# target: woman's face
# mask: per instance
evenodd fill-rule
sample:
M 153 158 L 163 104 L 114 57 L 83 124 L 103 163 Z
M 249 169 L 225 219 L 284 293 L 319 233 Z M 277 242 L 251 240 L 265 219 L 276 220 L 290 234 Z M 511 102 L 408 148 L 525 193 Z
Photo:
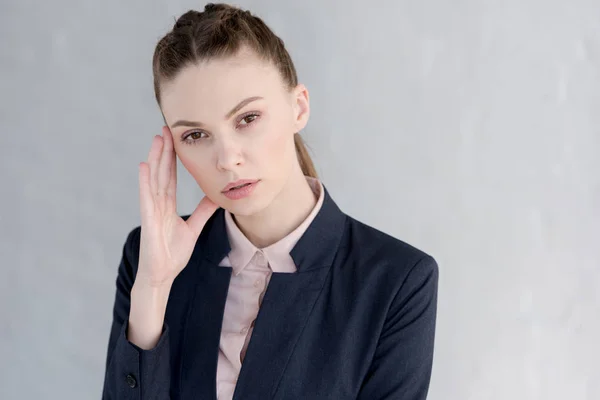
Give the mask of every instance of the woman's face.
M 294 133 L 300 131 L 306 124 L 309 114 L 308 93 L 304 85 L 299 85 L 292 91 L 288 90 L 275 67 L 259 59 L 251 51 L 243 50 L 234 57 L 220 60 L 212 60 L 199 65 L 190 66 L 181 71 L 175 80 L 161 87 L 161 109 L 174 140 L 175 151 L 184 166 L 194 178 L 204 193 L 216 204 L 237 215 L 251 215 L 267 207 L 285 186 L 292 173 L 298 166 L 294 143 Z M 250 195 L 240 199 L 231 199 L 222 192 L 226 185 L 242 179 L 259 180 Z

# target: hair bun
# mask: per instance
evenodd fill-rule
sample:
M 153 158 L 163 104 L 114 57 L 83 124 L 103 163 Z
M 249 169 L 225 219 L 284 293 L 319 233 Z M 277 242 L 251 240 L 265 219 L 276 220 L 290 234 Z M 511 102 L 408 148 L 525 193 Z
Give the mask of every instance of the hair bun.
M 189 10 L 177 19 L 173 28 L 174 30 L 183 28 L 184 27 L 192 26 L 194 22 L 198 21 L 201 17 L 201 13 L 195 10 Z
M 216 3 L 218 4 L 213 3 L 209 3 L 205 5 L 204 11 L 207 12 L 215 12 L 227 10 L 231 9 L 235 9 L 231 5 L 223 3 Z

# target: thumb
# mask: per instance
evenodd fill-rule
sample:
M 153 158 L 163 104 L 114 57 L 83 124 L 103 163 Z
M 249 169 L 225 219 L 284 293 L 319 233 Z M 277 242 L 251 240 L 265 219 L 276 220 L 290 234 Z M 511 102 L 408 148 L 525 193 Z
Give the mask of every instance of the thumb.
M 194 233 L 198 237 L 207 221 L 212 215 L 219 207 L 211 200 L 206 196 L 204 196 L 199 203 L 187 221 L 188 226 Z

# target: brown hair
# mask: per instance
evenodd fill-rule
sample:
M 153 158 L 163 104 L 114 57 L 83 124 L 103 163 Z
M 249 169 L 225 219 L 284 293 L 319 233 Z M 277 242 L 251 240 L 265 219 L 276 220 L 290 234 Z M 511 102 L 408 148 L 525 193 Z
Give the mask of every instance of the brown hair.
M 221 3 L 217 4 L 207 3 L 203 12 L 189 10 L 177 19 L 172 30 L 159 40 L 154 52 L 152 64 L 153 68 L 155 97 L 160 107 L 160 83 L 173 80 L 183 68 L 207 60 L 235 55 L 243 46 L 247 46 L 262 59 L 271 62 L 279 71 L 288 89 L 293 89 L 298 83 L 297 74 L 291 58 L 282 41 L 261 19 L 247 11 L 231 5 Z M 295 133 L 294 138 L 296 152 L 303 174 L 315 178 L 319 177 L 302 138 L 299 133 Z

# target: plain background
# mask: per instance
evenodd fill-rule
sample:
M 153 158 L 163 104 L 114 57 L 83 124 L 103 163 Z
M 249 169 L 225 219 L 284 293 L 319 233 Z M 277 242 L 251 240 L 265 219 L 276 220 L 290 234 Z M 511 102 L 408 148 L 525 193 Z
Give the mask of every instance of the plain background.
M 238 1 L 264 19 L 285 42 L 310 93 L 312 117 L 304 134 L 324 183 L 344 212 L 433 254 L 440 264 L 438 323 L 430 400 L 600 399 L 600 3 L 596 0 L 516 0 L 288 1 Z M 151 59 L 155 44 L 182 12 L 205 5 L 197 1 L 45 1 L 3 0 L 0 4 L 0 157 L 1 173 L 0 252 L 2 256 L 0 286 L 0 399 L 100 399 L 117 268 L 126 234 L 139 223 L 137 164 L 146 159 L 152 136 L 160 133 L 162 122 L 152 90 Z M 202 194 L 179 164 L 179 214 L 190 213 Z

